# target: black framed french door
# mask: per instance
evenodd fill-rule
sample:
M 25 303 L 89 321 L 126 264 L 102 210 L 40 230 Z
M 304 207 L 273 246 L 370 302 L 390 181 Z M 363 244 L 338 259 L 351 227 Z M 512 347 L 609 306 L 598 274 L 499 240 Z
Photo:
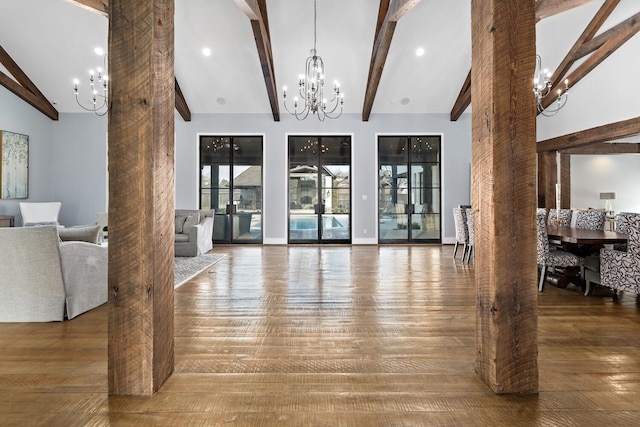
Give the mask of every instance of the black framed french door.
M 263 136 L 200 136 L 200 204 L 202 209 L 215 209 L 213 241 L 219 243 L 262 243 L 262 193 Z
M 441 135 L 426 135 L 422 136 L 378 136 L 378 162 L 379 168 L 378 211 L 379 243 L 441 243 L 441 177 L 440 160 L 441 154 Z
M 289 136 L 288 141 L 289 163 L 289 184 L 288 239 L 289 243 L 351 243 L 351 135 L 339 136 Z

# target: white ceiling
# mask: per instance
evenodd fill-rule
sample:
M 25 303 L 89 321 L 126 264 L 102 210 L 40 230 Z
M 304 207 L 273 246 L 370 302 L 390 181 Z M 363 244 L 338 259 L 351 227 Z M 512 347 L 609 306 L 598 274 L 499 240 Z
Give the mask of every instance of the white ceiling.
M 175 74 L 192 113 L 271 113 L 250 22 L 233 0 L 184 0 L 175 2 Z M 470 68 L 470 0 L 422 0 L 398 22 L 374 104 L 372 113 L 449 113 Z M 84 83 L 89 69 L 101 65 L 101 59 L 92 52 L 97 45 L 106 48 L 108 25 L 106 18 L 64 0 L 0 0 L 0 44 L 61 113 L 83 111 L 74 103 L 72 79 L 78 78 Z M 327 81 L 339 80 L 345 95 L 344 112 L 361 114 L 379 4 L 373 0 L 318 0 L 317 48 L 325 63 Z M 284 85 L 294 87 L 313 43 L 313 0 L 267 0 L 276 82 L 280 96 Z M 543 53 L 546 65 L 552 68 L 557 65 L 603 2 L 596 1 L 538 23 L 538 50 Z M 623 0 L 611 21 L 616 24 L 640 8 L 638 0 Z M 426 51 L 424 56 L 416 57 L 415 49 L 422 46 Z M 207 58 L 201 52 L 203 47 L 209 47 L 213 54 Z

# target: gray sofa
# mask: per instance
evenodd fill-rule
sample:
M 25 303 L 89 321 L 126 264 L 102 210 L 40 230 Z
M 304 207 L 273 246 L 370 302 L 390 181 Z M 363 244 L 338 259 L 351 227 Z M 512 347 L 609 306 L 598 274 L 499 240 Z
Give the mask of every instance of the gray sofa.
M 214 210 L 183 210 L 175 210 L 175 232 L 174 249 L 176 257 L 193 257 L 207 252 L 212 249 L 214 214 Z
M 50 226 L 36 227 L 0 228 L 0 294 L 0 322 L 35 322 L 62 321 L 65 317 L 69 319 L 107 302 L 108 284 L 107 277 L 108 251 L 106 247 L 81 241 L 60 242 L 56 227 Z

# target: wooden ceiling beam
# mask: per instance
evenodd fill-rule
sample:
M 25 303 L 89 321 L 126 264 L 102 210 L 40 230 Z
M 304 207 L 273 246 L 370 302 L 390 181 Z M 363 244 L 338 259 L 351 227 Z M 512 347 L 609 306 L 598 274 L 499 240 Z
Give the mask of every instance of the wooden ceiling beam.
M 470 70 L 464 82 L 459 94 L 457 98 L 450 114 L 450 121 L 457 121 L 471 103 L 471 70 Z
M 109 14 L 109 0 L 65 0 L 78 6 L 99 14 L 108 18 Z M 174 75 L 175 85 L 175 107 L 185 122 L 191 121 L 191 113 L 185 98 L 179 87 L 177 79 Z
M 412 9 L 421 0 L 394 0 L 390 1 L 382 0 L 380 4 L 377 26 L 376 35 L 374 42 L 370 64 L 368 80 L 366 86 L 362 117 L 362 121 L 368 121 L 372 110 L 373 105 L 393 36 L 398 20 Z
M 581 50 L 585 43 L 591 40 L 607 19 L 619 3 L 621 0 L 606 0 L 604 3 L 571 48 L 560 64 L 552 75 L 552 84 L 559 82 L 563 82 L 565 76 L 578 58 L 576 55 L 579 50 Z
M 629 19 L 619 25 L 624 24 L 621 31 L 617 32 L 587 58 L 570 74 L 566 77 L 572 87 L 573 87 L 591 71 L 601 63 L 620 47 L 636 34 L 640 29 L 640 19 Z M 543 108 L 547 108 L 555 101 L 555 97 L 548 97 L 543 99 L 542 104 Z M 556 92 L 561 86 L 564 87 L 563 80 L 558 80 L 553 85 L 551 91 Z M 633 16 L 640 18 L 640 13 Z
M 254 35 L 255 40 L 268 97 L 270 103 L 274 121 L 280 121 L 280 117 L 277 90 L 271 44 L 266 5 L 266 0 L 234 0 L 236 4 L 245 14 L 249 18 Z
M 42 93 L 17 64 L 1 45 L 0 48 L 0 62 L 15 79 L 15 80 L 4 73 L 0 71 L 0 84 L 44 114 L 52 120 L 58 120 L 58 112 Z
M 177 79 L 174 78 L 175 86 L 175 107 L 185 122 L 191 121 L 191 113 L 189 108 L 186 102 L 183 94 L 178 83 Z
M 563 154 L 580 155 L 599 155 L 622 154 L 635 154 L 640 153 L 640 143 L 623 143 L 601 142 L 581 147 L 573 148 L 559 151 Z
M 91 11 L 102 15 L 108 18 L 109 12 L 109 0 L 65 0 L 75 4 L 86 9 Z
M 637 13 L 626 20 L 613 27 L 599 35 L 584 43 L 581 47 L 575 54 L 574 60 L 577 60 L 598 49 L 609 40 L 627 31 L 635 25 L 640 19 L 640 13 Z
M 640 134 L 640 116 L 634 118 L 600 126 L 577 132 L 541 141 L 537 143 L 537 152 L 552 151 L 563 151 L 593 144 L 606 142 Z
M 537 0 L 535 8 L 536 14 L 536 21 L 558 14 L 583 5 L 591 2 L 594 0 Z
M 594 0 L 537 0 L 536 5 L 536 21 L 549 17 L 593 1 Z M 464 82 L 450 114 L 450 121 L 457 121 L 471 103 L 471 87 L 469 77 L 472 71 L 469 71 L 468 77 Z M 620 0 L 607 0 L 598 13 L 604 14 L 603 9 L 611 7 L 612 10 L 618 4 Z M 589 40 L 593 35 L 589 27 L 596 25 L 597 21 L 595 23 L 596 18 L 593 19 L 581 37 L 587 37 L 590 33 Z M 600 22 L 595 31 L 602 25 Z M 564 60 L 561 65 L 564 69 Z M 567 72 L 565 70 L 562 75 Z M 610 5 L 616 3 L 612 6 Z

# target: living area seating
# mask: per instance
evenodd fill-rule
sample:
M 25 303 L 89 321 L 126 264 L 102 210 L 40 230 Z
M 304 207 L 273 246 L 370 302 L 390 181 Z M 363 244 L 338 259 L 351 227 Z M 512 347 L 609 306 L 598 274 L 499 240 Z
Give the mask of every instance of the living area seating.
M 107 276 L 108 258 L 108 251 L 106 247 L 81 241 L 59 242 L 57 228 L 52 226 L 34 227 L 0 228 L 0 294 L 0 322 L 37 322 L 62 321 L 65 317 L 70 319 L 107 302 L 108 286 Z
M 640 215 L 628 216 L 627 230 L 628 238 L 628 245 L 627 252 L 612 250 L 604 248 L 600 250 L 600 281 L 601 285 L 612 289 L 616 291 L 628 291 L 640 296 Z
M 19 204 L 22 220 L 22 226 L 47 225 L 58 225 L 59 212 L 61 207 L 61 202 L 20 202 Z
M 190 257 L 199 255 L 207 252 L 213 248 L 213 234 L 214 210 L 175 210 L 175 241 L 174 248 L 175 256 L 184 257 Z

